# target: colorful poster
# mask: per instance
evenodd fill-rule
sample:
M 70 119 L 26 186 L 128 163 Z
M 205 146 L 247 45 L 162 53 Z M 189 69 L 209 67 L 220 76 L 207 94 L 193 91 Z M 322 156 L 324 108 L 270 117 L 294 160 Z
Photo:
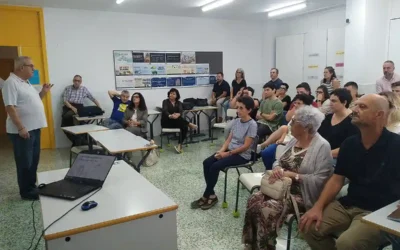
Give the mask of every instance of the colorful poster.
M 144 52 L 144 62 L 146 63 L 150 63 L 151 61 L 151 59 L 150 54 L 152 53 L 148 52 Z
M 196 59 L 195 52 L 182 52 L 181 55 L 181 63 L 184 64 L 194 64 L 196 63 Z
M 144 53 L 142 52 L 132 52 L 133 63 L 144 63 Z
M 134 75 L 150 75 L 152 74 L 151 65 L 147 64 L 134 64 L 133 67 Z
M 180 77 L 170 77 L 168 78 L 167 79 L 167 85 L 168 87 L 172 87 L 181 86 L 182 84 L 182 78 Z
M 133 76 L 116 76 L 116 88 L 134 88 L 135 86 L 135 77 Z
M 134 84 L 133 84 L 134 86 L 132 87 L 137 88 L 151 88 L 151 78 L 135 77 L 134 80 Z
M 216 81 L 216 77 L 217 76 L 214 75 L 210 76 L 210 84 L 214 84 L 218 81 Z
M 199 76 L 201 77 L 196 77 L 196 84 L 199 85 L 209 85 L 210 83 L 210 77 L 208 76 Z
M 194 64 L 182 64 L 181 66 L 181 70 L 182 74 L 196 74 L 196 65 Z
M 133 75 L 133 70 L 132 66 L 133 66 L 132 52 L 130 51 L 114 51 L 115 72 L 116 77 L 117 76 L 126 76 Z
M 155 78 L 151 78 L 151 87 L 154 88 L 162 88 L 167 86 L 167 78 L 163 77 L 153 77 Z
M 166 54 L 164 53 L 150 53 L 150 62 L 153 63 L 165 63 L 166 61 Z
M 166 62 L 169 63 L 180 63 L 181 61 L 181 53 L 166 53 Z
M 209 64 L 196 64 L 196 73 L 199 74 L 209 74 Z
M 167 64 L 166 67 L 166 74 L 169 75 L 177 75 L 182 74 L 181 65 L 179 64 Z
M 151 64 L 150 66 L 150 70 L 152 75 L 165 75 L 166 73 L 166 65 L 164 64 Z
M 196 78 L 194 77 L 183 77 L 182 80 L 182 86 L 195 86 L 196 84 Z

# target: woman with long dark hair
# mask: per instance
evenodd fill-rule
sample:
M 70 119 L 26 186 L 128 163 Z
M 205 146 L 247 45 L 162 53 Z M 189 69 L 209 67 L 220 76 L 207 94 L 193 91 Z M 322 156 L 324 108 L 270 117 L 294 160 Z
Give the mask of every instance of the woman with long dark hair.
M 128 106 L 124 114 L 124 118 L 123 122 L 127 130 L 136 135 L 142 137 L 146 139 L 147 137 L 147 130 L 148 112 L 144 97 L 141 93 L 135 92 L 131 98 L 131 102 Z
M 340 82 L 337 78 L 334 67 L 329 66 L 324 69 L 324 77 L 321 82 L 321 85 L 326 87 L 328 90 L 329 95 L 334 89 L 340 88 Z
M 162 128 L 179 128 L 181 131 L 181 135 L 179 139 L 178 144 L 175 149 L 178 153 L 182 153 L 182 144 L 186 137 L 187 136 L 188 128 L 197 129 L 197 125 L 190 123 L 182 117 L 183 111 L 182 103 L 180 101 L 180 95 L 178 90 L 172 87 L 168 92 L 168 98 L 163 101 L 162 106 L 162 111 L 161 124 Z
M 332 113 L 330 103 L 330 95 L 326 86 L 322 85 L 318 87 L 316 91 L 316 102 L 319 110 L 325 115 Z

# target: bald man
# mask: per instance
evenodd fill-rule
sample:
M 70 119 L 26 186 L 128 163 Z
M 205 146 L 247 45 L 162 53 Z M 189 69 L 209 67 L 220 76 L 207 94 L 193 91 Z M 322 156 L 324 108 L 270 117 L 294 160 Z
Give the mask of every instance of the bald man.
M 400 147 L 400 136 L 388 131 L 385 126 L 389 113 L 389 103 L 385 98 L 376 94 L 370 94 L 362 97 L 356 101 L 353 113 L 352 123 L 359 128 L 360 134 L 349 137 L 341 145 L 334 173 L 327 183 L 318 200 L 310 210 L 301 218 L 300 229 L 304 234 L 305 239 L 313 250 L 346 250 L 351 249 L 376 250 L 380 244 L 384 242 L 379 230 L 360 221 L 362 217 L 400 199 L 400 169 L 398 165 L 400 161 L 400 155 L 397 151 Z M 350 180 L 347 195 L 337 200 L 334 199 L 344 185 L 345 177 Z M 340 235 L 336 241 L 332 235 Z

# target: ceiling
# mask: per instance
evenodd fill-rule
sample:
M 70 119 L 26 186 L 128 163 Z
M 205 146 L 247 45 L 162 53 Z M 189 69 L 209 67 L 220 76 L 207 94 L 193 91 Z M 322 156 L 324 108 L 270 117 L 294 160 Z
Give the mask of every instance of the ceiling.
M 272 7 L 276 4 L 281 4 L 285 2 L 293 2 L 293 0 L 236 0 L 229 4 L 207 12 L 202 12 L 200 6 L 208 0 L 127 0 L 118 6 L 114 0 L 0 0 L 0 4 L 32 6 L 62 8 L 108 11 L 119 12 L 149 14 L 160 15 L 181 16 L 228 19 L 249 20 L 257 21 L 258 20 L 267 20 L 267 15 L 262 11 L 268 8 Z M 333 8 L 345 5 L 346 0 L 307 0 L 307 8 L 289 15 L 281 16 L 280 18 L 303 14 L 320 10 Z

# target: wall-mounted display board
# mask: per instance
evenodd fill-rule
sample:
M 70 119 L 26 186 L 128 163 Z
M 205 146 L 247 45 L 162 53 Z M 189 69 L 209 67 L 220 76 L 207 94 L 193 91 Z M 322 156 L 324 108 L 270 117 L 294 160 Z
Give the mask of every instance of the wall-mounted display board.
M 116 89 L 137 88 L 147 89 L 152 88 L 190 87 L 201 86 L 207 86 L 215 83 L 216 79 L 216 74 L 223 71 L 223 52 L 206 52 L 184 51 L 175 52 L 155 51 L 142 51 L 120 50 L 113 51 L 115 79 Z

